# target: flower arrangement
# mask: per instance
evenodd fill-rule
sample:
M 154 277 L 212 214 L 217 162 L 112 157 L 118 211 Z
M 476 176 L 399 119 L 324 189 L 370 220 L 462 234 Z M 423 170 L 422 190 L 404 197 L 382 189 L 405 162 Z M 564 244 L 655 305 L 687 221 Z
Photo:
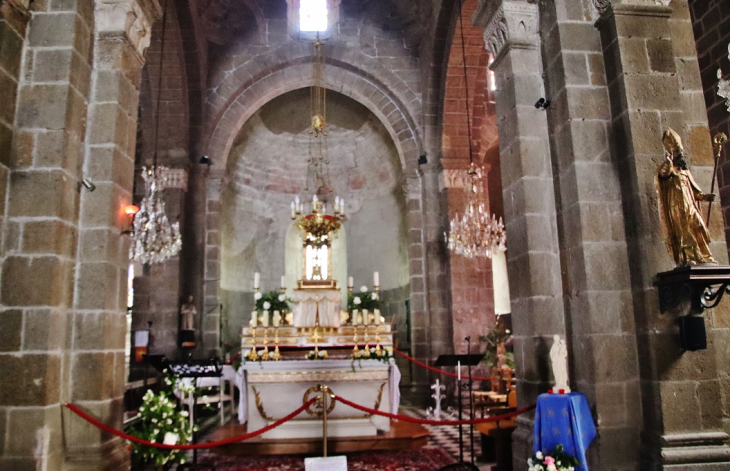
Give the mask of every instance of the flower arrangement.
M 484 364 L 490 367 L 498 365 L 500 354 L 504 357 L 505 366 L 515 369 L 514 354 L 505 350 L 507 349 L 504 347 L 512 341 L 512 334 L 508 331 L 502 331 L 498 328 L 494 328 L 487 334 L 478 338 L 486 344 L 483 360 Z
M 170 444 L 186 444 L 191 442 L 192 436 L 189 426 L 187 411 L 177 410 L 177 404 L 165 391 L 155 394 L 149 389 L 143 397 L 143 403 L 139 409 L 140 420 L 130 428 L 130 434 L 139 438 L 152 442 Z M 141 456 L 143 460 L 161 466 L 171 462 L 185 463 L 185 452 L 181 450 L 160 449 L 131 443 L 133 450 Z
M 307 359 L 310 360 L 316 360 L 327 359 L 328 357 L 328 352 L 325 350 L 319 350 L 317 353 L 313 350 L 307 353 Z
M 372 311 L 380 307 L 380 301 L 376 292 L 369 291 L 365 285 L 360 288 L 360 293 L 355 294 L 350 292 L 348 295 L 347 308 L 349 312 L 356 310 L 365 310 Z
M 548 454 L 544 454 L 539 451 L 537 453 L 527 460 L 528 468 L 529 471 L 574 471 L 576 467 L 580 465 L 579 461 L 574 457 L 565 452 L 563 445 L 558 445 Z
M 359 360 L 368 359 L 372 359 L 382 361 L 386 363 L 388 362 L 392 355 L 390 350 L 386 348 L 382 348 L 379 350 L 375 347 L 372 347 L 357 351 L 359 352 L 353 354 L 353 358 Z
M 266 310 L 271 312 L 276 311 L 280 311 L 282 314 L 290 311 L 290 304 L 291 300 L 284 295 L 277 291 L 272 291 L 265 293 L 256 293 L 256 295 L 261 295 L 256 297 L 256 307 L 257 311 L 262 312 Z

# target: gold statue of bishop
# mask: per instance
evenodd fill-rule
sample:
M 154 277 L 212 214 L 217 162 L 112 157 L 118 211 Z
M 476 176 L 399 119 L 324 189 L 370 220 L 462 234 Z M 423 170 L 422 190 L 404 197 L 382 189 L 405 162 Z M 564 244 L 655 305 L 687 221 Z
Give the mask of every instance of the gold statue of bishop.
M 662 141 L 665 149 L 666 159 L 658 169 L 657 186 L 659 197 L 659 208 L 666 246 L 678 266 L 701 264 L 716 264 L 709 247 L 710 241 L 708 229 L 701 215 L 699 202 L 714 202 L 715 194 L 703 194 L 688 168 L 680 136 L 670 128 L 664 133 Z

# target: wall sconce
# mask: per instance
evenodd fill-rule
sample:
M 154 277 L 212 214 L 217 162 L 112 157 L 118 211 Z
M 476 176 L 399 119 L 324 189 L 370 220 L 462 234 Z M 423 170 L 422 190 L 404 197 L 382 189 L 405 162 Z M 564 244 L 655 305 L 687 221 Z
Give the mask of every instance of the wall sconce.
M 139 207 L 133 204 L 130 204 L 124 207 L 124 212 L 127 217 L 127 225 L 128 229 L 124 230 L 122 234 L 133 234 L 133 221 L 135 216 L 140 209 Z

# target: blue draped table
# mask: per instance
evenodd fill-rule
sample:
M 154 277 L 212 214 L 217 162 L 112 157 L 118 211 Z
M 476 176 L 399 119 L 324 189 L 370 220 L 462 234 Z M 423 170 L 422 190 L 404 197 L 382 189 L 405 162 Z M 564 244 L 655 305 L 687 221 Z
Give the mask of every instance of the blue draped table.
M 542 394 L 538 397 L 535 418 L 533 436 L 533 446 L 534 452 L 550 453 L 557 445 L 562 444 L 566 452 L 580 461 L 580 466 L 575 470 L 588 471 L 585 457 L 587 448 L 596 435 L 596 431 L 588 402 L 584 394 L 578 393 L 570 393 L 568 394 Z

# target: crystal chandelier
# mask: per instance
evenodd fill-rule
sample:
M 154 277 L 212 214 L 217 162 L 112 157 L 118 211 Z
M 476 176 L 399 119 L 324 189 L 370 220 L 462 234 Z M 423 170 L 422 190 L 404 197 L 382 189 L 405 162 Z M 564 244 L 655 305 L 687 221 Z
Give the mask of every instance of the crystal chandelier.
M 182 245 L 182 239 L 178 223 L 170 224 L 165 211 L 165 204 L 162 197 L 162 191 L 168 179 L 168 168 L 160 166 L 155 166 L 150 168 L 143 167 L 142 174 L 145 185 L 145 196 L 140 205 L 140 209 L 134 217 L 133 226 L 134 231 L 132 237 L 133 241 L 130 250 L 130 256 L 134 261 L 145 264 L 161 263 L 168 258 L 175 256 L 180 250 Z
M 498 219 L 486 209 L 484 201 L 485 190 L 483 182 L 483 171 L 472 163 L 468 171 L 469 178 L 468 191 L 468 201 L 463 215 L 456 214 L 450 222 L 450 232 L 446 237 L 448 248 L 458 254 L 469 258 L 480 257 L 486 257 L 491 258 L 495 250 L 506 251 L 506 235 L 502 219 Z
M 726 100 L 726 105 L 730 113 L 730 79 L 724 80 L 723 79 L 722 69 L 720 67 L 717 72 L 717 76 L 719 80 L 718 91 L 718 95 Z M 730 58 L 730 43 L 727 48 L 729 53 L 728 57 Z
M 145 185 L 145 195 L 133 220 L 132 244 L 130 248 L 130 257 L 133 261 L 145 264 L 151 264 L 160 263 L 171 257 L 175 256 L 180 251 L 182 244 L 182 239 L 178 223 L 170 224 L 165 211 L 165 205 L 162 195 L 165 184 L 168 180 L 168 168 L 158 165 L 157 160 L 158 137 L 159 133 L 160 106 L 162 91 L 162 80 L 167 14 L 167 1 L 163 5 L 160 59 L 157 94 L 153 166 L 149 168 L 143 166 L 142 175 Z
M 457 212 L 450 222 L 449 234 L 444 234 L 448 248 L 455 253 L 469 258 L 482 257 L 491 258 L 495 250 L 506 251 L 506 234 L 502 220 L 489 212 L 485 205 L 486 197 L 483 170 L 475 165 L 473 160 L 471 122 L 469 107 L 469 96 L 464 35 L 462 17 L 462 0 L 459 4 L 459 20 L 461 33 L 462 55 L 462 60 L 466 98 L 466 111 L 470 166 L 467 171 L 469 177 L 467 192 L 467 203 L 464 213 L 461 218 Z

